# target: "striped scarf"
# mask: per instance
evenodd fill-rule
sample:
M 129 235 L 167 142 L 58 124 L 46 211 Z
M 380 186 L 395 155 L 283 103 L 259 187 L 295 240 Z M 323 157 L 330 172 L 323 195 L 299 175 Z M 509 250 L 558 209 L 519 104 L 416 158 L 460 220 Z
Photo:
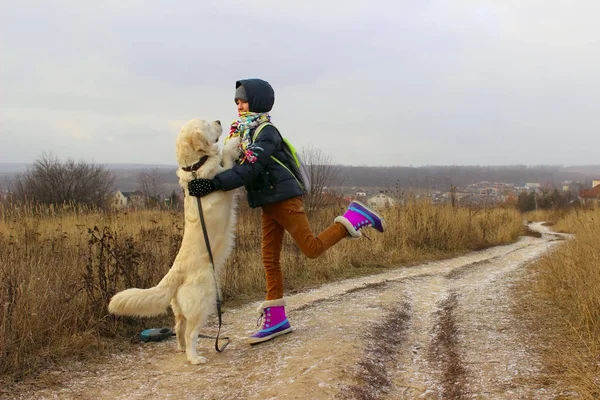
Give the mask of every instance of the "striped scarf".
M 231 125 L 229 134 L 225 141 L 225 142 L 233 137 L 241 137 L 240 145 L 242 153 L 239 163 L 242 164 L 245 162 L 254 163 L 256 162 L 256 151 L 262 151 L 263 149 L 254 145 L 250 134 L 253 129 L 266 122 L 270 122 L 271 118 L 269 114 L 267 113 L 240 112 L 238 120 L 234 121 Z

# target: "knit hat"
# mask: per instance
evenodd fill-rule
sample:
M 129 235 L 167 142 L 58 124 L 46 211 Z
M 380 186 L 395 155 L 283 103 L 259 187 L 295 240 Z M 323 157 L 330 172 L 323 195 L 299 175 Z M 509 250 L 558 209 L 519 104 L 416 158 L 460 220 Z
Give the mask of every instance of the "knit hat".
M 246 91 L 243 85 L 241 85 L 236 89 L 234 99 L 237 102 L 238 99 L 243 101 L 248 102 Z

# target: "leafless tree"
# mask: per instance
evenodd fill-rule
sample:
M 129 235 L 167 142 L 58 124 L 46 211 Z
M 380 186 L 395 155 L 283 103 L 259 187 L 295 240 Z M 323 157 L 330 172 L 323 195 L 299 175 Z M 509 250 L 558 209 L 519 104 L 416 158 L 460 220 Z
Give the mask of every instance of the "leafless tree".
M 311 189 L 309 193 L 305 194 L 304 199 L 305 211 L 310 214 L 313 211 L 329 203 L 334 199 L 339 199 L 340 195 L 336 193 L 330 186 L 338 180 L 340 170 L 339 166 L 332 163 L 332 159 L 330 155 L 325 153 L 322 149 L 309 146 L 302 149 L 301 153 L 301 157 L 307 168 L 311 183 Z
M 43 153 L 34 163 L 31 169 L 17 176 L 14 183 L 14 194 L 16 199 L 31 201 L 44 204 L 62 204 L 71 202 L 76 203 L 101 207 L 106 206 L 112 191 L 115 176 L 104 166 L 79 162 L 69 159 L 64 163 L 51 153 Z
M 162 199 L 166 196 L 165 181 L 158 168 L 155 168 L 147 172 L 140 172 L 138 176 L 138 189 L 142 191 L 146 198 L 147 205 L 153 205 L 160 204 Z

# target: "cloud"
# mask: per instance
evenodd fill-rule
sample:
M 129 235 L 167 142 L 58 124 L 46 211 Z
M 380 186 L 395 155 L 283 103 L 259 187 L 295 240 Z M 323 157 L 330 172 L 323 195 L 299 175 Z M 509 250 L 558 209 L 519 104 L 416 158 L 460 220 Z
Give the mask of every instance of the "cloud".
M 74 139 L 78 141 L 90 141 L 94 135 L 89 131 L 87 130 L 79 124 L 75 123 L 71 121 L 64 121 L 57 124 L 56 130 L 62 134 L 67 136 L 71 139 Z
M 376 165 L 547 163 L 558 164 L 596 163 L 597 157 L 591 149 L 599 147 L 597 128 L 600 53 L 595 50 L 600 34 L 596 21 L 600 3 L 534 0 L 393 2 L 376 0 L 366 3 L 355 0 L 343 2 L 309 0 L 292 5 L 273 0 L 218 2 L 181 1 L 176 8 L 162 0 L 95 3 L 69 1 L 43 2 L 23 1 L 0 6 L 0 33 L 5 39 L 2 63 L 3 81 L 0 114 L 0 161 L 29 161 L 46 149 L 62 157 L 88 158 L 100 162 L 175 163 L 171 149 L 180 126 L 191 118 L 221 119 L 225 124 L 236 117 L 232 98 L 235 79 L 258 76 L 269 80 L 277 91 L 273 119 L 296 146 L 319 146 L 338 163 Z

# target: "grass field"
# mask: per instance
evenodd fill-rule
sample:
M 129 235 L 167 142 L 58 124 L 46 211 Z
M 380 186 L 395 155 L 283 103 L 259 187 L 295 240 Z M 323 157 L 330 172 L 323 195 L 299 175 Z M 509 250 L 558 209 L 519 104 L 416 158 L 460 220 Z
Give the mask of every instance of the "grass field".
M 74 207 L 55 208 L 0 204 L 0 341 L 0 380 L 11 381 L 23 379 L 55 364 L 74 358 L 84 358 L 105 353 L 107 348 L 127 344 L 142 328 L 172 325 L 170 313 L 151 319 L 118 318 L 107 314 L 107 303 L 114 293 L 127 287 L 150 287 L 156 284 L 169 268 L 178 251 L 183 231 L 183 218 L 180 212 L 146 210 L 108 213 Z M 382 212 L 389 227 L 385 234 L 371 233 L 372 240 L 345 240 L 316 260 L 310 260 L 300 253 L 297 246 L 287 236 L 282 256 L 287 295 L 330 281 L 378 272 L 423 261 L 453 256 L 461 253 L 515 241 L 522 230 L 522 217 L 516 210 L 500 208 L 474 209 L 431 204 L 425 201 L 414 201 Z M 260 210 L 252 210 L 242 205 L 239 211 L 236 245 L 219 279 L 226 307 L 264 297 L 264 278 L 260 255 Z M 318 233 L 345 209 L 340 205 L 317 210 L 310 218 L 313 230 Z
M 537 278 L 532 286 L 528 287 L 537 303 L 546 306 L 538 311 L 542 319 L 545 312 L 552 321 L 552 325 L 544 324 L 548 340 L 544 348 L 543 357 L 548 373 L 580 398 L 596 399 L 600 397 L 600 207 L 590 209 L 576 209 L 568 212 L 533 215 L 528 215 L 528 219 L 536 219 L 550 222 L 554 231 L 573 233 L 574 237 L 543 257 L 531 266 Z

